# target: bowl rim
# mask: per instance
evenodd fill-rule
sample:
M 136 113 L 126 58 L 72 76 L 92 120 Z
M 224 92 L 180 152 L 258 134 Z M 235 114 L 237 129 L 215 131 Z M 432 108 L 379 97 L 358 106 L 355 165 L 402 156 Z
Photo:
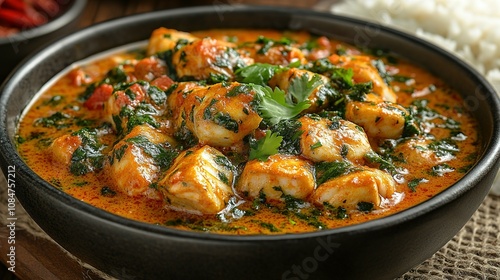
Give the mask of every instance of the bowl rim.
M 4 37 L 0 37 L 0 45 L 11 44 L 36 38 L 49 34 L 63 27 L 76 18 L 78 18 L 84 10 L 87 0 L 72 0 L 66 10 L 65 10 L 54 18 L 43 24 L 39 26 L 32 28 L 26 29 L 12 35 Z
M 143 21 L 160 16 L 214 12 L 214 6 L 204 6 L 181 8 L 150 12 L 132 15 L 99 23 L 85 28 L 57 40 L 55 47 L 42 49 L 37 56 L 31 56 L 23 62 L 0 88 L 0 119 L 0 153 L 8 164 L 15 165 L 20 175 L 25 176 L 27 181 L 34 182 L 53 198 L 59 200 L 81 214 L 91 216 L 107 224 L 125 227 L 131 230 L 143 231 L 161 238 L 171 236 L 182 238 L 210 241 L 229 242 L 282 241 L 324 237 L 330 235 L 338 236 L 358 234 L 388 228 L 403 222 L 417 218 L 445 205 L 473 188 L 479 179 L 492 170 L 498 163 L 500 159 L 500 100 L 491 84 L 471 66 L 447 51 L 429 42 L 399 30 L 359 19 L 322 12 L 297 8 L 264 6 L 239 5 L 228 7 L 224 6 L 218 7 L 216 11 L 227 12 L 267 12 L 316 17 L 341 21 L 361 25 L 369 24 L 378 28 L 383 32 L 408 40 L 442 56 L 451 61 L 470 75 L 484 87 L 484 91 L 491 93 L 491 112 L 495 119 L 493 123 L 492 138 L 483 143 L 483 152 L 476 163 L 460 180 L 431 198 L 407 209 L 381 218 L 343 227 L 301 233 L 262 235 L 236 235 L 189 231 L 155 225 L 133 220 L 107 212 L 99 208 L 78 200 L 66 193 L 54 187 L 31 170 L 18 154 L 13 141 L 7 136 L 6 107 L 7 102 L 12 96 L 13 87 L 20 81 L 30 65 L 37 65 L 43 56 L 55 52 L 63 45 L 77 41 L 79 36 L 88 36 L 96 31 L 116 28 L 129 21 Z

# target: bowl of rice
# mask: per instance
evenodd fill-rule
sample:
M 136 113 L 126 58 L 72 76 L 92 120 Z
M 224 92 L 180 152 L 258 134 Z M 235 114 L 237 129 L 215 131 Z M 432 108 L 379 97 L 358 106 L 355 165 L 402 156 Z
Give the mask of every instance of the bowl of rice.
M 468 63 L 487 79 L 495 89 L 500 94 L 500 2 L 495 0 L 465 1 L 429 0 L 424 1 L 410 0 L 406 1 L 376 0 L 365 1 L 361 0 L 350 0 L 332 4 L 330 11 L 335 14 L 354 17 L 384 25 L 406 32 L 426 40 L 453 54 Z M 496 177 L 491 190 L 491 194 L 500 195 L 500 172 Z

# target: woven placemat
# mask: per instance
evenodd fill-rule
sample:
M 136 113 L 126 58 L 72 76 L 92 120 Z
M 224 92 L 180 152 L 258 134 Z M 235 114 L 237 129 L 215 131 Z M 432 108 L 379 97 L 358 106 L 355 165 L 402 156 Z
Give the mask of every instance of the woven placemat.
M 489 194 L 479 208 L 468 222 L 455 237 L 429 259 L 403 275 L 399 279 L 500 279 L 500 196 Z M 17 225 L 16 223 L 17 230 L 25 230 L 36 237 L 51 240 L 28 215 L 19 203 L 16 207 Z M 4 176 L 0 174 L 0 197 L 2 204 L 7 201 L 7 189 Z M 88 265 L 80 262 L 82 266 L 93 271 L 104 279 L 113 279 Z M 0 219 L 4 224 L 7 219 L 6 207 L 0 207 Z M 73 258 L 78 261 L 75 257 L 68 253 L 68 256 Z

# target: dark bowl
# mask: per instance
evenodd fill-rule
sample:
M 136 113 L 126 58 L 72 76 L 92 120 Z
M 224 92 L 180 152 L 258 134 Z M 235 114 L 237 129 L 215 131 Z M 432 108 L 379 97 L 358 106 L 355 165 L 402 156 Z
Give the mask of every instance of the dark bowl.
M 500 102 L 493 88 L 467 64 L 435 46 L 401 32 L 359 20 L 304 10 L 282 8 L 215 5 L 211 6 L 154 12 L 111 21 L 87 28 L 62 39 L 25 62 L 1 88 L 0 111 L 0 150 L 2 157 L 2 168 L 6 176 L 15 167 L 16 196 L 33 219 L 57 242 L 80 259 L 109 274 L 121 279 L 250 279 L 388 279 L 399 276 L 433 255 L 461 229 L 484 199 L 499 168 L 500 148 Z M 402 212 L 380 219 L 352 226 L 309 233 L 268 236 L 231 236 L 184 231 L 133 221 L 108 213 L 77 200 L 55 188 L 35 174 L 22 160 L 15 148 L 16 125 L 22 111 L 42 85 L 60 71 L 73 62 L 114 47 L 147 39 L 151 31 L 162 26 L 188 31 L 212 28 L 267 28 L 305 30 L 364 46 L 390 49 L 432 71 L 463 94 L 467 106 L 479 121 L 480 136 L 485 140 L 480 148 L 480 160 L 459 182 L 427 201 Z
M 24 30 L 16 34 L 6 37 L 0 37 L 0 54 L 2 65 L 0 68 L 0 82 L 4 80 L 20 61 L 30 54 L 49 42 L 63 36 L 76 29 L 78 23 L 86 4 L 86 0 L 69 0 L 63 5 L 61 5 L 61 10 L 58 15 L 46 23 L 34 28 Z

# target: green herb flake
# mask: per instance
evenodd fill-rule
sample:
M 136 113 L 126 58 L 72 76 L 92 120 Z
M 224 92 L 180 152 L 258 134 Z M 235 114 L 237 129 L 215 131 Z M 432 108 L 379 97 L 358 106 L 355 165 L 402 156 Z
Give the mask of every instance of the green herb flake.
M 318 186 L 329 180 L 348 173 L 354 170 L 352 164 L 346 161 L 334 161 L 332 162 L 320 162 L 315 165 L 317 182 Z
M 58 129 L 58 130 L 64 128 L 69 127 L 73 122 L 72 118 L 70 115 L 59 112 L 55 112 L 51 116 L 43 118 L 40 118 L 35 121 L 35 126 L 52 127 Z
M 104 186 L 104 187 L 101 188 L 101 195 L 104 196 L 108 197 L 112 197 L 116 195 L 116 192 L 112 189 L 109 187 Z
M 322 143 L 319 141 L 317 142 L 312 145 L 310 145 L 310 149 L 312 150 L 316 149 L 320 147 L 322 147 Z
M 157 105 L 161 105 L 165 103 L 167 99 L 167 94 L 156 86 L 150 86 L 147 91 L 147 93 L 153 102 Z
M 219 113 L 215 114 L 213 119 L 214 123 L 225 128 L 226 129 L 235 133 L 238 133 L 239 129 L 239 125 L 237 121 L 233 119 L 232 118 L 229 114 L 222 112 L 217 112 Z
M 266 161 L 268 158 L 270 156 L 278 153 L 278 148 L 280 147 L 283 137 L 276 134 L 268 130 L 265 135 L 266 136 L 256 141 L 250 141 L 250 149 L 249 160 L 256 159 L 262 161 Z
M 360 202 L 357 204 L 357 208 L 359 211 L 367 213 L 372 211 L 374 208 L 374 204 L 369 202 Z
M 147 155 L 151 156 L 156 163 L 160 166 L 161 170 L 165 170 L 169 168 L 174 160 L 178 155 L 178 151 L 170 146 L 169 144 L 157 144 L 150 142 L 148 138 L 142 135 L 138 135 L 138 136 L 126 139 L 125 141 L 128 143 L 131 143 L 141 148 Z
M 274 224 L 258 221 L 256 221 L 260 226 L 270 231 L 271 232 L 280 232 L 280 231 Z
M 424 178 L 414 178 L 408 182 L 408 186 L 412 192 L 414 192 L 416 191 L 419 184 L 429 181 Z

